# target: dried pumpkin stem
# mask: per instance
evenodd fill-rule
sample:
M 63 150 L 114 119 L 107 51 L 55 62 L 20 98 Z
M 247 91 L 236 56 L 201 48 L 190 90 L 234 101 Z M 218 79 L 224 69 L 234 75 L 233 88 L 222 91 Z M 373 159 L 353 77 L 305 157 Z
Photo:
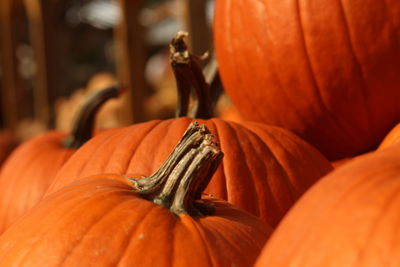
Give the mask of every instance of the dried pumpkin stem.
M 71 134 L 64 140 L 64 146 L 68 148 L 78 148 L 81 146 L 91 138 L 94 129 L 95 121 L 95 117 L 98 111 L 102 106 L 105 102 L 112 98 L 116 98 L 121 92 L 121 87 L 116 85 L 117 86 L 112 86 L 97 92 L 96 92 L 87 98 L 76 117 Z
M 170 62 L 175 76 L 178 92 L 177 117 L 186 116 L 194 118 L 200 118 L 207 119 L 212 117 L 213 111 L 213 107 L 211 97 L 210 87 L 206 80 L 206 79 L 200 66 L 196 61 L 202 58 L 190 53 L 184 39 L 188 34 L 187 32 L 179 31 L 170 43 Z M 193 105 L 191 110 L 189 110 L 190 97 L 191 93 L 195 94 Z M 210 73 L 210 78 L 212 79 L 212 73 Z
M 190 64 L 190 56 L 185 43 L 180 40 L 188 34 L 184 32 L 179 32 L 172 40 L 170 46 L 170 63 L 176 79 L 177 90 L 178 94 L 178 98 L 176 112 L 176 117 L 182 117 L 187 115 L 189 108 L 190 96 L 191 90 L 191 86 L 189 80 L 184 78 L 176 78 L 179 77 L 186 77 L 186 68 L 181 67 Z
M 204 189 L 204 185 L 208 184 L 216 168 L 212 168 L 217 164 L 214 163 L 220 163 L 222 156 L 218 147 L 210 144 L 202 145 L 198 148 L 192 161 L 185 171 L 183 176 L 180 180 L 170 207 L 172 213 L 179 214 L 185 213 L 194 216 L 200 216 L 205 214 L 195 206 L 196 200 L 199 200 L 199 198 Z M 211 173 L 210 170 L 214 170 Z
M 162 165 L 155 173 L 148 177 L 141 179 L 135 179 L 129 178 L 134 185 L 137 191 L 144 195 L 150 196 L 158 193 L 164 185 L 166 181 L 173 171 L 176 166 L 189 151 L 193 148 L 197 147 L 201 142 L 204 138 L 204 136 L 210 132 L 203 125 L 199 126 L 197 122 L 193 122 L 195 123 L 190 124 L 188 128 L 179 142 L 167 159 Z
M 156 196 L 153 200 L 156 204 L 166 207 L 170 207 L 171 205 L 173 195 L 178 183 L 182 179 L 185 174 L 185 172 L 189 167 L 191 163 L 194 159 L 196 155 L 198 150 L 196 148 L 192 148 L 187 153 L 182 159 L 176 166 L 169 177 L 174 177 L 174 179 L 168 179 L 162 189 L 161 193 Z
M 162 166 L 152 175 L 148 177 L 140 179 L 129 178 L 133 184 L 136 191 L 146 198 L 160 205 L 170 209 L 173 213 L 178 214 L 185 213 L 193 215 L 199 215 L 203 213 L 199 211 L 196 201 L 200 199 L 201 194 L 209 182 L 222 158 L 223 154 L 220 150 L 215 138 L 204 125 L 199 126 L 197 122 L 193 122 L 189 127 L 176 147 Z

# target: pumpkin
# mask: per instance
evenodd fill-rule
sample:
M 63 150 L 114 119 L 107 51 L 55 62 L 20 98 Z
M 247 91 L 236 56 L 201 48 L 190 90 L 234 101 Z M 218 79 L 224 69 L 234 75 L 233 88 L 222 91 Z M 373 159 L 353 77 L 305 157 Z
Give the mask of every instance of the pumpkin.
M 271 232 L 271 228 L 264 224 L 257 218 L 223 201 L 209 198 L 201 199 L 201 193 L 221 160 L 222 153 L 207 129 L 194 124 L 190 127 L 170 156 L 153 175 L 142 179 L 137 179 L 110 174 L 99 175 L 80 180 L 49 196 L 5 232 L 0 238 L 0 262 L 5 266 L 113 266 L 251 266 Z
M 332 161 L 353 156 L 375 149 L 388 131 L 400 120 L 400 106 L 398 102 L 400 95 L 400 54 L 399 43 L 400 21 L 400 6 L 397 0 L 382 1 L 378 0 L 358 0 L 334 1 L 330 0 L 310 1 L 289 1 L 249 0 L 245 1 L 223 0 L 216 0 L 214 24 L 214 35 L 217 58 L 219 62 L 221 78 L 226 91 L 245 119 L 269 123 L 289 129 L 313 145 Z
M 398 143 L 400 140 L 400 123 L 398 123 L 385 137 L 378 148 L 378 150 L 391 146 L 394 144 Z
M 395 145 L 389 148 L 360 156 L 332 172 L 322 179 L 303 195 L 279 225 L 257 261 L 256 266 L 327 266 L 355 266 L 359 267 L 374 266 L 400 266 L 399 232 L 400 210 L 400 147 Z
M 63 132 L 57 131 L 50 131 L 29 140 L 21 144 L 10 156 L 4 166 L 0 175 L 0 234 L 16 219 L 39 202 L 57 173 L 61 167 L 82 144 L 91 138 L 94 125 L 94 119 L 96 112 L 107 99 L 117 96 L 119 89 L 116 87 L 110 87 L 89 97 L 82 107 L 80 114 L 77 118 L 74 130 L 69 135 Z
M 194 120 L 206 125 L 214 133 L 226 156 L 205 192 L 219 198 L 224 199 L 252 213 L 271 225 L 275 225 L 303 192 L 317 180 L 332 169 L 330 163 L 315 149 L 304 141 L 288 131 L 278 127 L 249 122 L 239 124 L 222 120 L 217 118 L 203 119 L 194 119 L 184 116 L 179 118 L 164 120 L 155 120 L 112 130 L 95 137 L 80 148 L 70 159 L 60 171 L 46 194 L 57 191 L 77 179 L 100 173 L 107 173 L 140 175 L 149 176 L 165 159 L 190 123 Z M 178 114 L 194 113 L 209 113 L 210 104 L 203 105 L 201 101 L 194 105 L 196 112 L 186 106 L 188 94 L 181 93 L 179 98 L 183 102 L 179 105 Z M 183 90 L 191 86 L 190 71 L 183 66 L 178 66 L 178 73 L 186 73 L 185 78 L 178 75 L 178 87 Z M 186 81 L 187 87 L 179 86 Z M 198 88 L 200 93 L 205 91 Z M 201 80 L 198 75 L 196 81 Z M 202 99 L 209 98 L 204 95 Z M 192 61 L 191 66 L 196 63 Z

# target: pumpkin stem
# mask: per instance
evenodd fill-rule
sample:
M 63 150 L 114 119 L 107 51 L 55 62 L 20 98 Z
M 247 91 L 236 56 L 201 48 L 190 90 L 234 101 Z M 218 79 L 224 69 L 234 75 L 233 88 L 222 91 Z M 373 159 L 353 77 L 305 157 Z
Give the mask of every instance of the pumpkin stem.
M 120 94 L 121 90 L 121 86 L 112 86 L 105 89 L 96 92 L 91 95 L 87 98 L 77 114 L 73 127 L 72 131 L 68 137 L 64 140 L 63 145 L 67 148 L 78 148 L 81 146 L 92 137 L 92 135 L 95 123 L 95 117 L 100 107 L 108 100 L 116 97 Z
M 186 68 L 182 68 L 182 66 L 186 66 L 190 61 L 190 56 L 188 52 L 186 44 L 178 40 L 184 37 L 179 37 L 178 34 L 180 33 L 187 36 L 184 32 L 178 32 L 177 36 L 172 39 L 170 46 L 170 63 L 176 79 L 177 90 L 178 96 L 176 112 L 176 117 L 180 117 L 187 116 L 189 105 L 190 94 L 191 90 L 191 86 L 186 76 L 185 72 L 187 72 Z M 178 79 L 177 77 L 184 77 Z
M 178 100 L 176 117 L 186 116 L 194 118 L 198 118 L 207 119 L 212 117 L 213 113 L 213 103 L 211 94 L 212 90 L 218 91 L 218 83 L 219 77 L 215 59 L 212 59 L 207 69 L 207 80 L 198 62 L 200 60 L 208 57 L 208 53 L 204 54 L 202 57 L 196 56 L 190 53 L 184 39 L 188 34 L 187 32 L 179 31 L 170 43 L 170 62 L 175 76 L 178 93 Z M 194 93 L 194 102 L 190 111 L 189 109 L 190 95 Z
M 203 205 L 200 199 L 202 193 L 216 170 L 222 159 L 223 155 L 215 138 L 204 125 L 199 126 L 197 122 L 193 122 L 188 128 L 179 142 L 168 158 L 159 169 L 152 175 L 148 177 L 140 179 L 128 178 L 132 183 L 136 191 L 140 193 L 143 197 L 150 200 L 159 205 L 170 209 L 170 211 L 178 215 L 183 213 L 198 216 L 204 213 Z

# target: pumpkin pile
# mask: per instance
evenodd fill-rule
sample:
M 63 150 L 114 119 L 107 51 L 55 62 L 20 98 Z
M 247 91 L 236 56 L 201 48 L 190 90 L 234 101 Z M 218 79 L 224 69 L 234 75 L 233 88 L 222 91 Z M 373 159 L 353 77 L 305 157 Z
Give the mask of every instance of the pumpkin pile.
M 120 95 L 120 87 L 116 85 L 97 91 L 85 101 L 70 133 L 51 131 L 23 143 L 8 157 L 0 173 L 0 266 L 312 266 L 400 266 L 399 228 L 400 148 L 400 39 L 400 5 L 393 1 L 361 0 L 334 2 L 327 0 L 316 1 L 216 0 L 214 26 L 217 67 L 214 60 L 203 70 L 199 63 L 200 57 L 191 54 L 185 42 L 186 32 L 179 31 L 170 43 L 170 62 L 177 89 L 176 118 L 154 120 L 122 127 L 102 130 L 95 127 L 95 114 L 105 102 Z M 235 106 L 236 119 L 226 119 L 213 115 L 222 86 Z

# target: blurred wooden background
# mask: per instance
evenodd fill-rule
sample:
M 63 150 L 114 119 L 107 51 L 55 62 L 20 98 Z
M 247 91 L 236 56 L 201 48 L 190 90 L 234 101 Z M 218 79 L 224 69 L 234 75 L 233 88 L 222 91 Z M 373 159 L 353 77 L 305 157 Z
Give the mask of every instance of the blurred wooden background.
M 128 88 L 119 103 L 114 103 L 116 115 L 105 126 L 117 126 L 159 118 L 172 117 L 175 98 L 174 84 L 168 62 L 168 43 L 177 30 L 187 30 L 190 34 L 188 41 L 193 53 L 200 55 L 207 51 L 212 51 L 212 40 L 211 25 L 213 0 L 144 0 L 140 1 L 126 0 L 2 0 L 0 7 L 0 109 L 0 127 L 19 133 L 22 139 L 52 128 L 68 130 L 71 118 L 82 97 L 92 90 L 96 90 L 118 81 Z

